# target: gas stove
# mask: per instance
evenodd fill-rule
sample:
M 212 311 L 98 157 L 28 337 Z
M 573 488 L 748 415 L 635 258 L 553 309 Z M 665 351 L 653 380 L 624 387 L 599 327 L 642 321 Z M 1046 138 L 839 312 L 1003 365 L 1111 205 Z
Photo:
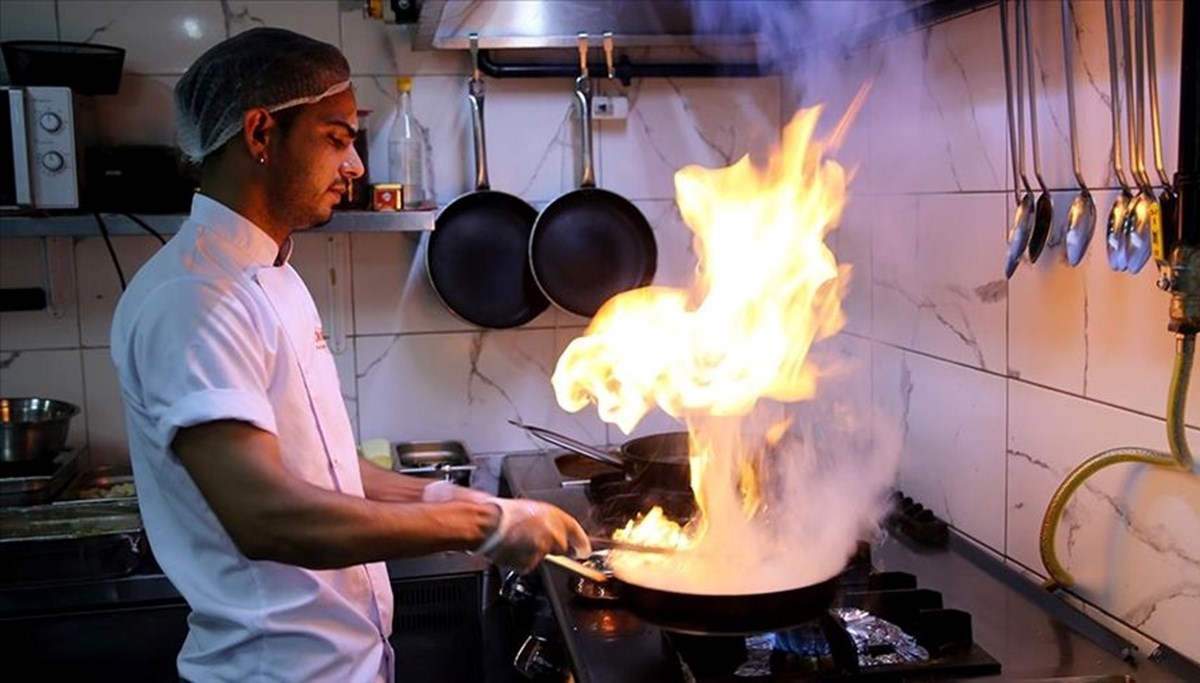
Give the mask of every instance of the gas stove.
M 909 498 L 897 496 L 897 514 L 882 537 L 861 543 L 839 578 L 836 601 L 822 617 L 782 631 L 725 636 L 677 633 L 646 622 L 614 600 L 595 599 L 576 576 L 545 564 L 536 574 L 506 581 L 507 594 L 523 601 L 529 638 L 516 654 L 516 664 L 528 680 L 591 683 L 854 680 L 1043 680 L 1068 676 L 1136 675 L 1138 680 L 1187 680 L 1144 660 L 1135 664 L 1121 657 L 1132 645 L 1003 566 L 985 551 L 955 533 Z M 612 470 L 564 475 L 556 464 L 561 454 L 512 454 L 504 461 L 500 495 L 537 499 L 557 505 L 577 517 L 591 536 L 605 536 L 628 515 L 623 509 L 638 497 Z M 656 492 L 656 502 L 684 517 L 689 513 L 682 492 Z

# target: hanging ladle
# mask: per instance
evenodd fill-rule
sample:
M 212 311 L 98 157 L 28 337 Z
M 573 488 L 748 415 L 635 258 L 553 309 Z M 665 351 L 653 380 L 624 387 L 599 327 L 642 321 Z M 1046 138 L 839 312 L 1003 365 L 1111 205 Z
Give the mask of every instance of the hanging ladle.
M 1106 244 L 1108 260 L 1111 269 L 1115 271 L 1125 271 L 1127 263 L 1126 256 L 1126 235 L 1124 229 L 1125 218 L 1133 195 L 1123 169 L 1121 152 L 1122 144 L 1120 117 L 1120 92 L 1116 51 L 1117 47 L 1113 9 L 1114 0 L 1105 0 L 1105 8 L 1110 81 L 1112 129 L 1113 133 L 1112 162 L 1114 173 L 1122 191 L 1115 199 L 1109 214 L 1106 229 Z
M 1176 240 L 1178 227 L 1177 220 L 1177 199 L 1170 177 L 1164 170 L 1161 135 L 1155 49 L 1155 33 L 1153 19 L 1153 8 L 1148 6 L 1145 10 L 1147 49 L 1146 56 L 1149 84 L 1152 130 L 1156 171 L 1163 188 L 1159 196 L 1160 214 L 1157 226 L 1152 223 L 1151 228 L 1161 231 L 1152 239 L 1152 254 L 1159 264 L 1165 265 Z
M 1017 75 L 1015 89 L 1011 73 L 1006 0 L 1000 0 L 1000 11 L 1002 39 L 1010 149 L 1010 159 L 1013 165 L 1014 191 L 1016 202 L 1013 221 L 1007 236 L 1008 245 L 1005 270 L 1006 278 L 1011 278 L 1020 262 L 1021 257 L 1027 248 L 1034 219 L 1034 200 L 1032 190 L 1025 174 L 1024 155 L 1024 115 L 1021 44 L 1021 29 L 1019 21 L 1017 27 Z M 1018 104 L 1017 113 L 1014 117 L 1013 98 L 1014 90 L 1017 94 Z M 1017 130 L 1013 131 L 1016 118 Z
M 1129 129 L 1132 174 L 1140 191 L 1125 216 L 1126 250 L 1126 271 L 1137 274 L 1148 261 L 1151 254 L 1151 223 L 1159 218 L 1159 207 L 1145 165 L 1144 132 L 1144 41 L 1143 16 L 1144 0 L 1137 0 L 1133 8 L 1132 29 L 1129 13 L 1129 0 L 1122 0 L 1122 13 L 1123 39 L 1126 54 L 1125 67 L 1126 91 L 1130 93 L 1127 114 Z
M 1024 47 L 1025 51 L 1030 104 L 1030 120 L 1034 173 L 1040 189 L 1040 194 L 1036 202 L 1034 224 L 1029 243 L 1029 257 L 1031 263 L 1036 263 L 1046 244 L 1053 221 L 1053 205 L 1051 195 L 1041 172 L 1038 136 L 1036 81 L 1031 37 L 1029 31 L 1028 0 L 1023 0 L 1020 4 L 1022 25 L 1025 43 Z
M 1083 258 L 1094 232 L 1096 213 L 1094 201 L 1082 173 L 1077 134 L 1073 61 L 1074 46 L 1071 40 L 1072 9 L 1070 0 L 1062 0 L 1061 4 L 1066 88 L 1070 131 L 1069 129 L 1074 174 L 1080 188 L 1079 194 L 1075 197 L 1070 206 L 1066 231 L 1065 248 L 1068 264 L 1076 267 Z

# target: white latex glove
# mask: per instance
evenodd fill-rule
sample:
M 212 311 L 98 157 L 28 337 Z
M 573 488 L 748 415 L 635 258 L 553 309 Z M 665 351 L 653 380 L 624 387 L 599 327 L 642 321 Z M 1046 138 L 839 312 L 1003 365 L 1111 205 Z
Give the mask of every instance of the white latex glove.
M 581 557 L 591 553 L 590 543 L 585 532 L 574 518 L 559 508 L 543 502 L 519 499 L 492 498 L 491 503 L 497 505 L 501 512 L 500 521 L 495 531 L 476 551 L 498 565 L 513 568 L 523 573 L 531 572 L 548 553 L 565 554 Z
M 470 488 L 459 486 L 448 480 L 438 480 L 426 486 L 422 492 L 422 502 L 429 503 L 437 503 L 457 501 L 480 503 L 494 503 L 494 497 L 484 492 Z

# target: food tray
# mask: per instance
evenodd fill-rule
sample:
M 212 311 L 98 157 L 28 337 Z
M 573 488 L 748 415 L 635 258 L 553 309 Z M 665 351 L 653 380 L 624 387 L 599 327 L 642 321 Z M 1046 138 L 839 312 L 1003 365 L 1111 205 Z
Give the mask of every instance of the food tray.
M 142 560 L 147 547 L 141 518 L 135 501 L 96 501 L 85 504 L 59 503 L 0 510 L 0 583 L 32 583 L 73 579 L 93 579 L 123 576 L 133 571 Z

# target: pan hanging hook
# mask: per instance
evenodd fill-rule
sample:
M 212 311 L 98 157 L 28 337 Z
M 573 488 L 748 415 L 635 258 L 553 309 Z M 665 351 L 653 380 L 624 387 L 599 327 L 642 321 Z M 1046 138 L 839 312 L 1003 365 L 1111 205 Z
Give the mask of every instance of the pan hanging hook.
M 577 40 L 580 62 L 580 68 L 581 78 L 585 79 L 589 78 L 588 61 L 588 33 L 580 31 L 577 35 Z
M 469 34 L 470 53 L 472 68 L 472 81 L 482 81 L 481 72 L 479 67 L 478 50 L 478 44 L 479 38 L 477 33 L 473 32 Z
M 614 64 L 614 40 L 612 31 L 605 31 L 603 34 L 603 46 L 605 55 L 607 71 L 607 78 L 611 81 L 616 79 Z

